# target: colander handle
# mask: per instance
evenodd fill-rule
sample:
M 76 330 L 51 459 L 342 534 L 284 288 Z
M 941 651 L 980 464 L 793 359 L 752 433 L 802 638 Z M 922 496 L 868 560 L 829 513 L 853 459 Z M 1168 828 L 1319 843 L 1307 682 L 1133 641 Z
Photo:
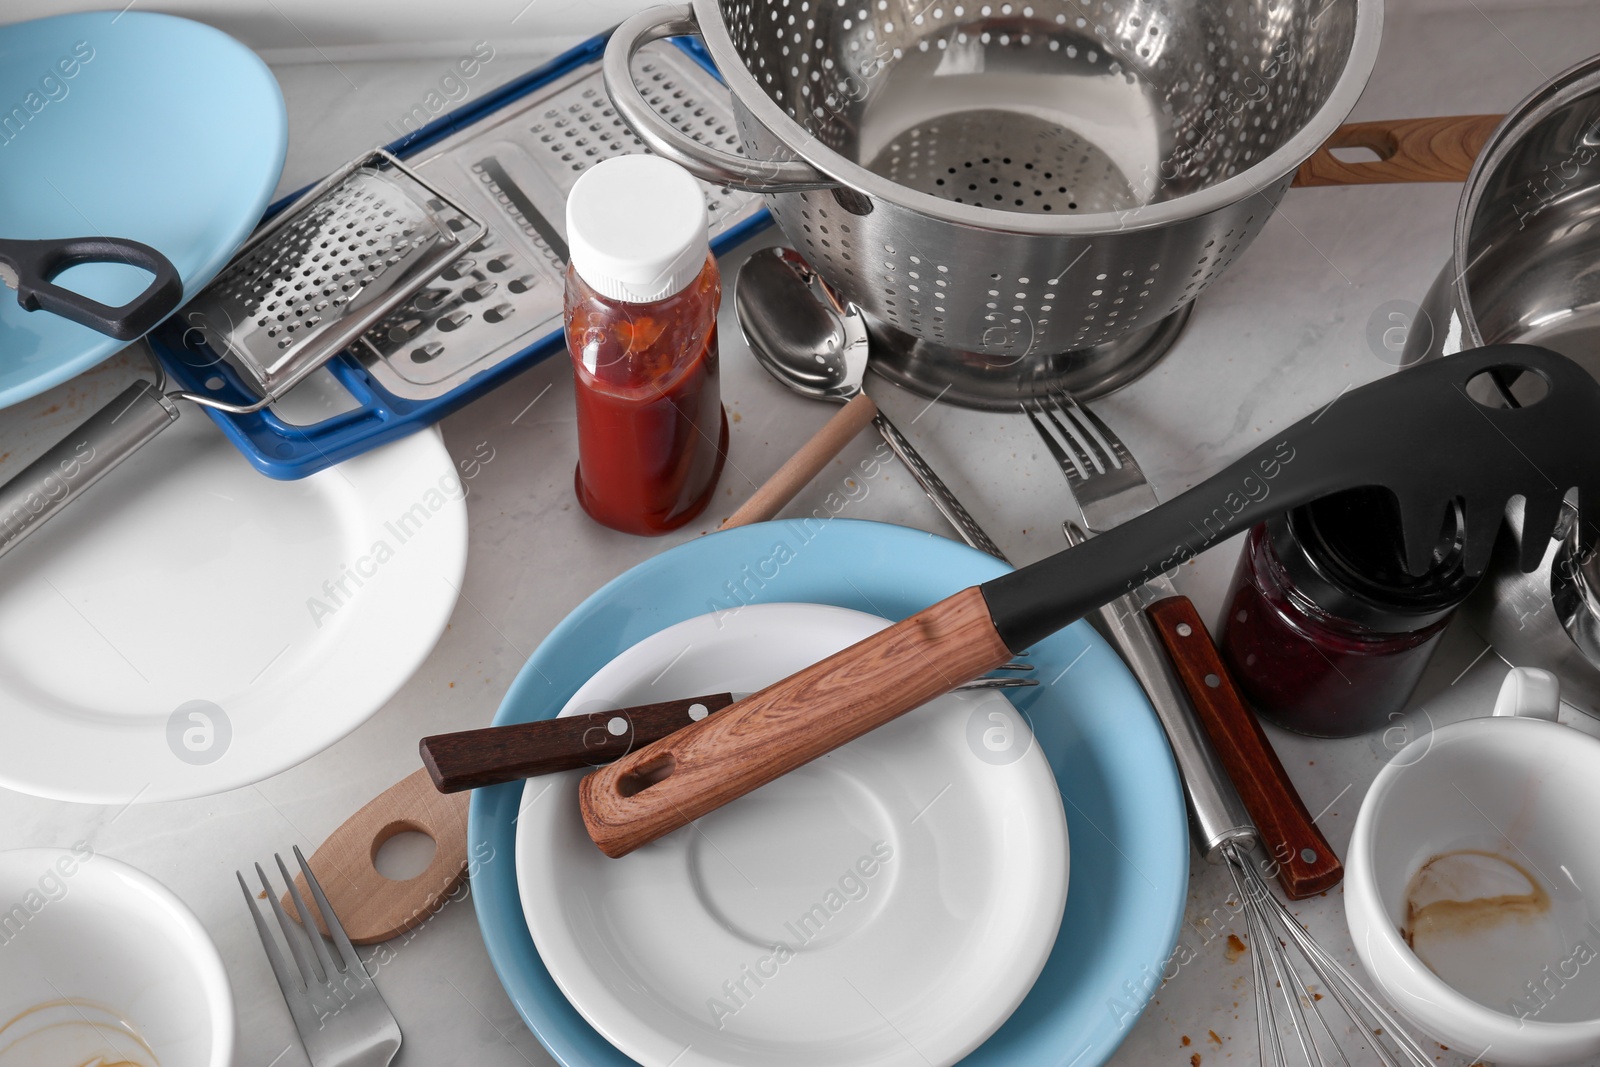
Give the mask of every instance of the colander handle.
M 801 160 L 757 160 L 716 149 L 696 140 L 674 127 L 645 99 L 631 74 L 631 60 L 640 48 L 651 41 L 676 36 L 701 36 L 701 30 L 689 4 L 656 6 L 630 17 L 615 30 L 605 50 L 602 72 L 607 95 L 622 118 L 651 151 L 679 164 L 697 177 L 722 186 L 757 192 L 773 192 L 833 188 L 841 184 Z
M 1495 114 L 1349 123 L 1342 126 L 1300 167 L 1292 184 L 1297 187 L 1364 184 L 1465 181 L 1480 151 L 1503 117 Z M 1366 148 L 1377 154 L 1377 160 L 1349 162 L 1337 158 L 1331 150 L 1343 148 Z

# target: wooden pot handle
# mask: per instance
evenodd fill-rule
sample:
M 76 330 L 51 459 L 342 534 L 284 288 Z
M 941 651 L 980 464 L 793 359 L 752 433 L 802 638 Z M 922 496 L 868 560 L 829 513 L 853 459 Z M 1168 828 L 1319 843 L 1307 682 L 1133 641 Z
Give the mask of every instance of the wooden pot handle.
M 844 406 L 723 523 L 721 528 L 726 529 L 768 520 L 774 517 L 819 473 L 835 458 L 838 454 L 876 415 L 878 410 L 874 401 L 863 391 Z
M 1333 849 L 1315 824 L 1256 717 L 1241 698 L 1198 612 L 1186 596 L 1173 596 L 1158 601 L 1146 610 L 1215 748 L 1257 828 L 1264 850 L 1278 866 L 1278 877 L 1289 899 L 1298 900 L 1330 890 L 1342 880 L 1343 868 Z
M 982 592 L 972 586 L 729 707 L 586 776 L 580 784 L 580 806 L 589 835 L 606 855 L 620 857 L 1010 660 L 1012 654 L 997 634 Z
M 310 857 L 309 864 L 352 943 L 361 945 L 385 942 L 417 926 L 436 912 L 467 870 L 467 817 L 469 792 L 443 795 L 436 791 L 426 769 L 420 769 L 384 791 L 339 826 Z M 390 880 L 377 871 L 373 861 L 382 845 L 398 833 L 420 831 L 435 840 L 435 853 L 426 871 L 406 881 Z M 310 900 L 302 874 L 295 875 L 296 889 Z M 281 902 L 289 915 L 298 917 L 287 892 Z M 327 935 L 326 926 L 318 913 L 317 926 Z
M 1471 115 L 1351 123 L 1340 126 L 1315 154 L 1302 163 L 1292 183 L 1296 187 L 1411 182 L 1464 182 L 1479 152 L 1504 117 L 1499 115 Z M 1376 161 L 1344 162 L 1335 157 L 1330 149 L 1366 147 L 1381 157 Z

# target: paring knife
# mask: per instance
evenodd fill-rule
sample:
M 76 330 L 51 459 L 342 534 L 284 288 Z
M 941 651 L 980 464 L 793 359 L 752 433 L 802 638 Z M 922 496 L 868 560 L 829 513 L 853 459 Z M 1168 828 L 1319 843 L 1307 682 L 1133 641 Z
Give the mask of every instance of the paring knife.
M 439 793 L 452 793 L 561 771 L 599 767 L 725 708 L 750 694 L 720 693 L 585 714 L 423 737 L 418 747 L 426 769 Z M 963 689 L 1009 689 L 1037 685 L 1032 680 L 1011 678 L 983 678 L 959 687 Z
M 1289 899 L 1299 900 L 1332 889 L 1343 877 L 1342 863 L 1315 824 L 1254 715 L 1238 695 L 1197 610 L 1164 573 L 1096 611 L 1100 623 L 1149 697 L 1165 727 L 1185 784 L 1196 840 L 1209 860 L 1228 842 L 1256 838 Z M 1078 544 L 1087 536 L 1070 522 L 1066 527 L 1068 540 Z

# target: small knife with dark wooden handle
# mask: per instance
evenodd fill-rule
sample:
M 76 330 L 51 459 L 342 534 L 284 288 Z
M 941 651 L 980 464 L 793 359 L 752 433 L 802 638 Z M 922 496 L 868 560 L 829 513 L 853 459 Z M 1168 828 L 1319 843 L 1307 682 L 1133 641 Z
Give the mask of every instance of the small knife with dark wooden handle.
M 734 703 L 735 694 L 721 693 L 598 712 L 424 737 L 418 745 L 424 764 L 437 789 L 446 794 L 560 771 L 596 767 L 610 762 Z
M 597 767 L 613 761 L 640 747 L 665 737 L 749 695 L 741 693 L 719 693 L 593 713 L 423 737 L 418 746 L 425 768 L 439 792 L 447 793 L 500 784 L 561 771 Z M 1037 682 L 1016 678 L 986 677 L 957 687 L 961 689 L 1007 689 L 1035 686 Z M 1023 664 L 1011 663 L 1001 670 L 1032 670 Z

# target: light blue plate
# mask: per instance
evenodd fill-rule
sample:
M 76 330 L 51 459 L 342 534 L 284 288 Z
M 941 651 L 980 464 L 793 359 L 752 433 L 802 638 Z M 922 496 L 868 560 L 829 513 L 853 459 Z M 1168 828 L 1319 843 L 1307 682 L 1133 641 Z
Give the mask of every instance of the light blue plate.
M 1002 1028 L 962 1063 L 976 1067 L 1094 1067 L 1109 1058 L 1148 1000 L 1176 941 L 1186 896 L 1189 849 L 1183 797 L 1168 743 L 1144 695 L 1116 654 L 1086 623 L 1079 623 L 1029 650 L 1041 687 L 1013 693 L 1047 755 L 1064 798 L 1071 845 L 1071 883 L 1056 946 L 1030 994 Z M 1006 569 L 992 557 L 943 538 L 897 526 L 836 519 L 758 524 L 695 539 L 635 567 L 597 591 L 550 633 L 515 680 L 494 720 L 497 725 L 553 717 L 581 684 L 614 656 L 654 632 L 688 618 L 753 602 L 811 602 L 837 605 L 898 619 Z M 492 962 L 522 1017 L 558 1062 L 569 1067 L 626 1067 L 632 1062 L 606 1042 L 563 997 L 535 949 L 523 918 L 514 873 L 514 837 L 521 782 L 475 791 L 469 815 L 470 868 L 479 921 Z
M 150 244 L 173 262 L 190 297 L 215 275 L 258 222 L 279 179 L 287 142 L 286 114 L 279 86 L 263 61 L 231 37 L 194 21 L 137 10 L 57 16 L 0 27 L 0 237 L 26 239 L 108 235 Z M 46 312 L 23 311 L 12 290 L 0 286 L 0 408 L 33 396 L 103 361 L 126 343 Z M 150 276 L 126 265 L 93 264 L 72 268 L 60 276 L 61 284 L 105 303 L 119 305 L 142 291 Z

